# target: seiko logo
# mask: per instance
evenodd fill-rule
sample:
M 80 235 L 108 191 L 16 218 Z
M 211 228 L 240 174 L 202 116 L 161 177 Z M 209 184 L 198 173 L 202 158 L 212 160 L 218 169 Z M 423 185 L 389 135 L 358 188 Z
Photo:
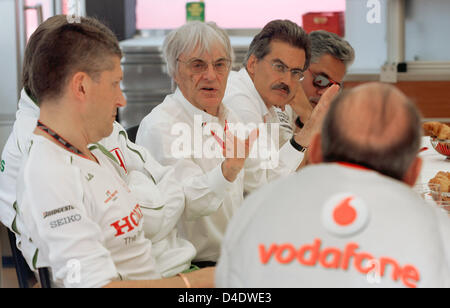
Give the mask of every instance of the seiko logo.
M 81 220 L 81 215 L 77 214 L 75 215 L 74 215 L 60 219 L 53 221 L 50 222 L 50 226 L 52 229 L 57 228 L 61 226 L 75 222 L 77 222 Z
M 74 210 L 74 207 L 70 205 L 63 207 L 53 210 L 46 212 L 43 213 L 43 218 L 46 219 L 48 217 L 61 213 L 69 211 Z

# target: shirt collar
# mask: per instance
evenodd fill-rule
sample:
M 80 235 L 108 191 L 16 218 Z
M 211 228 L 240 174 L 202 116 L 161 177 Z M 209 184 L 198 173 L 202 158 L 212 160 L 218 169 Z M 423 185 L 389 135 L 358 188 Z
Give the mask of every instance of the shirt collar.
M 31 110 L 39 116 L 40 109 L 39 108 L 37 105 L 30 97 L 26 92 L 25 89 L 22 89 L 21 91 L 19 103 L 19 109 L 23 110 L 24 109 L 29 109 Z
M 245 85 L 247 89 L 249 89 L 252 95 L 257 99 L 260 109 L 261 114 L 263 118 L 268 114 L 270 114 L 269 110 L 263 100 L 259 93 L 254 85 L 253 81 L 249 75 L 245 67 L 239 71 L 239 75 L 241 76 L 241 79 Z
M 343 162 L 337 162 L 338 165 L 348 168 L 356 169 L 361 170 L 368 171 L 372 171 L 372 170 L 368 168 L 361 165 L 351 163 Z
M 201 116 L 202 122 L 215 122 L 224 123 L 225 119 L 228 114 L 228 110 L 223 103 L 220 104 L 218 117 L 212 115 L 200 109 L 193 105 L 185 98 L 183 94 L 179 88 L 177 88 L 174 94 L 174 98 L 181 103 L 183 107 L 187 112 L 187 113 L 193 117 L 196 116 Z

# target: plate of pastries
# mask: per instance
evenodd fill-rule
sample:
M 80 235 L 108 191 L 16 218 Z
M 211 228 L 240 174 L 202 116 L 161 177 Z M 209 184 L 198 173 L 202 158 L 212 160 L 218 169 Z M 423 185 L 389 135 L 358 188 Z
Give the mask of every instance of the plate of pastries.
M 438 122 L 425 122 L 423 124 L 424 136 L 430 136 L 430 141 L 433 147 L 438 153 L 443 155 L 447 157 L 447 160 L 450 160 L 450 127 L 446 124 Z
M 440 196 L 439 200 L 436 200 L 437 204 L 440 206 L 450 214 L 450 172 L 439 171 L 435 176 L 435 177 L 430 180 L 429 183 L 430 189 L 432 185 L 434 188 L 435 186 L 431 184 L 439 184 L 440 190 Z

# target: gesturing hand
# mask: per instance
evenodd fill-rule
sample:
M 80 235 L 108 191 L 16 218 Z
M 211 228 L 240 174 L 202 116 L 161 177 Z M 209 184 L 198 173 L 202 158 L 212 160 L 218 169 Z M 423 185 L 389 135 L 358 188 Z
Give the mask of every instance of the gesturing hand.
M 226 123 L 225 132 L 225 141 L 222 146 L 225 159 L 222 165 L 222 172 L 224 176 L 229 182 L 233 182 L 243 167 L 246 159 L 247 159 L 250 153 L 254 143 L 257 139 L 259 135 L 259 130 L 256 128 L 251 131 L 247 139 L 242 140 L 237 137 L 228 129 Z
M 333 85 L 322 95 L 317 105 L 314 109 L 309 120 L 305 124 L 303 128 L 295 137 L 296 142 L 303 146 L 308 147 L 314 135 L 321 131 L 322 124 L 324 119 L 334 98 L 338 93 L 341 88 L 337 85 Z

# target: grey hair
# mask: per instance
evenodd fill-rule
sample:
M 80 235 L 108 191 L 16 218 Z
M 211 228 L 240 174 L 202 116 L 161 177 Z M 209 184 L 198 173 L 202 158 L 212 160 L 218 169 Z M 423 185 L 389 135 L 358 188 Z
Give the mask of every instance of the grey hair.
M 182 53 L 189 54 L 193 52 L 198 47 L 200 53 L 211 51 L 214 44 L 218 43 L 223 47 L 227 57 L 232 61 L 234 60 L 234 53 L 227 33 L 213 22 L 207 22 L 207 23 L 196 21 L 189 22 L 179 28 L 172 31 L 165 38 L 162 49 L 164 58 L 166 62 L 168 75 L 173 79 L 177 71 L 178 59 Z
M 354 50 L 347 40 L 345 40 L 336 34 L 322 30 L 314 31 L 308 34 L 311 41 L 311 63 L 317 63 L 323 55 L 330 55 L 344 63 L 346 70 L 353 63 L 355 58 L 355 54 Z
M 331 105 L 329 111 L 324 120 L 322 131 L 322 150 L 324 162 L 345 162 L 360 165 L 390 177 L 402 181 L 408 169 L 417 155 L 420 146 L 422 134 L 421 127 L 421 114 L 412 102 L 408 99 L 402 102 L 401 107 L 407 119 L 407 124 L 403 131 L 399 132 L 401 138 L 384 145 L 375 146 L 368 144 L 360 144 L 352 140 L 348 135 L 355 132 L 349 132 L 344 123 L 347 123 L 345 111 L 343 113 L 343 105 L 346 100 L 351 100 L 350 96 L 351 91 L 345 91 L 337 96 Z M 392 92 L 392 87 L 384 90 L 382 103 L 378 111 L 374 116 L 378 119 L 372 123 L 372 133 L 383 131 L 389 121 L 396 121 L 396 118 L 388 116 L 387 108 L 390 104 L 401 103 L 397 101 L 388 101 L 388 97 Z M 354 104 L 347 107 L 351 108 Z

